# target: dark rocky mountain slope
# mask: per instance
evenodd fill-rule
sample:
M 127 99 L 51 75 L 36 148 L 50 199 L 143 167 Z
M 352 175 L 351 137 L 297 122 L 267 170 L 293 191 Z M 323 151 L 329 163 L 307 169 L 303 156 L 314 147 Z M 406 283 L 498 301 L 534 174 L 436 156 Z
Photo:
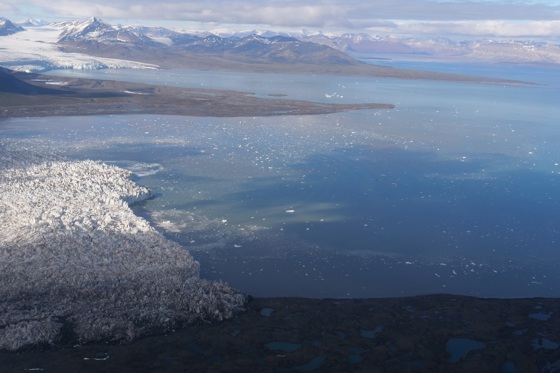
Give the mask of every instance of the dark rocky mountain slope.
M 62 92 L 59 90 L 51 89 L 31 84 L 17 77 L 17 73 L 13 72 L 10 70 L 0 67 L 0 93 L 8 93 L 26 95 L 56 94 L 60 94 Z

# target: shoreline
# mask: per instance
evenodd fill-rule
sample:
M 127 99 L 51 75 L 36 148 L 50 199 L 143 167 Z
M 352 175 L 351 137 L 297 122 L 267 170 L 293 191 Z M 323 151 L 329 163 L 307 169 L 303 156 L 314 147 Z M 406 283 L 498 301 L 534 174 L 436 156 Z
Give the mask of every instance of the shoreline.
M 376 369 L 383 372 L 411 371 L 458 372 L 472 371 L 493 372 L 512 366 L 523 372 L 543 371 L 543 367 L 560 365 L 560 298 L 486 299 L 451 294 L 367 299 L 248 298 L 222 283 L 212 283 L 198 278 L 198 269 L 185 248 L 163 238 L 144 220 L 134 215 L 122 197 L 130 196 L 130 202 L 150 195 L 148 191 L 129 181 L 127 171 L 92 161 L 70 161 L 64 166 L 59 158 L 9 149 L 2 154 L 6 171 L 0 180 L 24 196 L 34 187 L 47 186 L 47 191 L 64 205 L 68 199 L 62 190 L 54 189 L 61 179 L 72 179 L 87 198 L 125 217 L 83 220 L 96 211 L 73 193 L 71 198 L 79 204 L 81 217 L 66 222 L 64 217 L 73 217 L 72 205 L 66 206 L 63 214 L 56 215 L 58 204 L 33 188 L 31 209 L 38 212 L 32 225 L 24 198 L 4 199 L 0 207 L 20 220 L 19 229 L 0 245 L 3 266 L 0 276 L 3 312 L 0 325 L 0 366 L 13 371 L 28 370 L 96 372 L 100 370 L 131 372 L 172 371 L 221 369 L 255 371 L 354 371 Z M 99 199 L 90 198 L 89 189 L 97 196 L 104 183 L 88 187 L 79 173 L 63 174 L 83 166 L 88 179 L 95 182 L 98 172 L 111 183 Z M 111 223 L 128 220 L 134 224 L 130 234 L 117 234 L 118 229 L 108 229 Z M 96 245 L 57 252 L 40 248 L 90 242 Z M 61 223 L 74 230 L 69 236 L 57 234 L 62 229 L 52 222 Z M 141 242 L 153 242 L 158 250 L 149 254 Z M 177 264 L 179 260 L 191 267 L 186 277 Z M 186 284 L 182 291 L 187 299 L 175 298 L 175 289 Z M 212 301 L 200 308 L 191 304 L 193 294 L 196 301 Z M 120 205 L 110 196 L 125 179 L 118 194 Z M 54 227 L 37 238 L 45 222 Z M 21 242 L 30 236 L 26 229 L 35 227 L 29 243 Z M 100 251 L 96 247 L 108 241 L 114 242 Z M 119 262 L 117 267 L 106 262 L 107 257 Z M 41 203 L 49 205 L 49 211 L 42 210 Z M 24 282 L 17 281 L 21 273 L 26 276 Z M 19 177 L 12 177 L 19 164 Z M 223 302 L 216 315 L 216 302 Z M 96 231 L 104 233 L 98 240 Z M 84 242 L 75 235 L 87 237 Z M 152 287 L 151 280 L 159 283 Z
M 84 342 L 77 346 L 70 343 L 74 336 L 65 329 L 69 324 L 56 317 L 48 321 L 49 325 L 63 334 L 53 347 L 48 340 L 14 352 L 0 351 L 0 366 L 13 371 L 40 369 L 59 372 L 113 370 L 128 371 L 155 371 L 229 369 L 252 369 L 258 371 L 354 371 L 374 369 L 381 371 L 432 371 L 436 372 L 503 371 L 536 372 L 560 366 L 560 298 L 491 299 L 467 297 L 459 295 L 425 295 L 397 298 L 341 299 L 278 298 L 254 298 L 247 306 L 247 310 L 236 312 L 235 317 L 225 322 L 159 327 L 147 330 L 126 343 Z M 454 353 L 448 343 L 459 340 L 485 344 L 483 348 L 467 349 L 464 355 Z M 140 275 L 131 281 L 143 280 Z M 127 341 L 126 336 L 116 341 Z M 2 334 L 8 328 L 0 327 Z
M 21 117 L 72 116 L 119 114 L 152 114 L 209 117 L 236 117 L 298 115 L 315 115 L 357 110 L 366 110 L 393 109 L 395 105 L 382 103 L 330 104 L 299 100 L 290 100 L 272 96 L 265 98 L 254 97 L 249 93 L 237 91 L 185 88 L 181 88 L 104 80 L 66 78 L 39 74 L 11 73 L 7 78 L 16 79 L 15 83 L 11 81 L 6 84 L 21 85 L 18 89 L 0 88 L 0 118 Z
M 235 117 L 326 114 L 358 110 L 386 110 L 396 108 L 393 103 L 363 103 L 347 104 L 323 103 L 301 100 L 291 100 L 273 92 L 269 93 L 267 98 L 256 97 L 247 92 L 196 88 L 182 88 L 116 81 L 62 77 L 45 74 L 15 72 L 0 68 L 0 80 L 6 87 L 0 87 L 0 118 L 19 117 L 37 117 L 111 114 L 153 114 L 210 117 Z M 326 69 L 323 73 L 340 74 L 349 76 L 442 81 L 483 84 L 498 84 L 514 86 L 530 86 L 535 83 L 518 81 L 409 70 L 404 70 L 369 66 L 375 71 L 379 70 L 377 75 L 363 75 L 352 70 Z M 318 73 L 313 70 L 298 71 L 294 73 Z M 285 71 L 270 70 L 275 73 L 285 73 Z M 255 73 L 262 73 L 266 71 L 250 70 Z M 12 85 L 18 86 L 17 89 L 10 89 Z M 9 79 L 5 84 L 2 79 Z

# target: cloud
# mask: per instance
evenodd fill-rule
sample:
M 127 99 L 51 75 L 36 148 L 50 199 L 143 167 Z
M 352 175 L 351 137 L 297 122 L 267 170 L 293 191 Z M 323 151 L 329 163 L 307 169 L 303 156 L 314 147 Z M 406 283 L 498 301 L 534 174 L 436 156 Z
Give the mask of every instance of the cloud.
M 2 4 L 24 8 L 28 6 L 43 8 L 46 12 L 55 16 L 74 16 L 89 17 L 94 12 L 99 16 L 110 17 L 151 18 L 198 21 L 213 21 L 225 23 L 282 24 L 290 23 L 305 26 L 312 24 L 345 24 L 347 19 L 411 19 L 434 20 L 519 19 L 529 20 L 558 19 L 560 12 L 560 5 L 547 4 L 543 2 L 537 3 L 529 1 L 480 1 L 466 0 L 460 1 L 410 0 L 214 0 L 206 2 L 196 1 L 168 0 L 157 1 L 149 0 L 98 0 L 94 2 L 82 0 L 61 0 L 57 1 L 43 0 L 4 0 Z
M 488 37 L 511 38 L 538 37 L 555 37 L 560 34 L 560 21 L 514 21 L 491 20 L 487 21 L 421 21 L 413 22 L 409 21 L 397 22 L 395 27 L 389 28 L 378 28 L 374 27 L 368 28 L 368 31 L 375 33 L 390 32 L 409 35 L 429 35 L 452 36 L 469 36 Z
M 437 32 L 438 26 L 443 30 L 461 32 L 468 31 L 467 26 L 482 34 L 484 29 L 494 29 L 502 33 L 516 34 L 515 30 L 507 31 L 518 26 L 517 21 L 535 21 L 538 28 L 534 30 L 541 34 L 547 29 L 556 29 L 543 23 L 547 21 L 554 23 L 560 18 L 560 5 L 543 1 L 499 0 L 214 0 L 206 2 L 198 1 L 168 0 L 155 1 L 151 0 L 98 0 L 94 2 L 82 0 L 23 0 L 4 0 L 2 7 L 18 8 L 23 14 L 27 8 L 41 9 L 44 14 L 36 16 L 87 18 L 93 15 L 109 20 L 113 19 L 128 20 L 153 20 L 183 22 L 199 22 L 217 24 L 237 24 L 260 25 L 264 27 L 288 27 L 363 31 L 370 28 L 381 27 L 404 30 L 410 30 Z M 409 21 L 416 21 L 414 28 L 410 25 Z
M 9 14 L 15 12 L 16 10 L 15 6 L 14 6 L 11 4 L 4 3 L 0 3 L 0 16 L 1 18 L 2 14 Z

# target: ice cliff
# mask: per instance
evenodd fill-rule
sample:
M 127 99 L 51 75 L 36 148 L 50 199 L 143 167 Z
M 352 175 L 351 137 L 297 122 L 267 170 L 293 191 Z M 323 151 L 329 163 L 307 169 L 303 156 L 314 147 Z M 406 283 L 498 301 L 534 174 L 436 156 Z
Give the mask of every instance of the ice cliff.
M 127 203 L 150 197 L 150 191 L 130 181 L 128 171 L 94 161 L 69 161 L 51 155 L 35 154 L 28 150 L 10 149 L 0 142 L 0 296 L 0 349 L 15 350 L 29 345 L 114 340 L 128 340 L 154 332 L 165 331 L 195 322 L 231 318 L 245 307 L 246 296 L 234 290 L 224 283 L 207 281 L 199 278 L 199 265 L 183 247 L 164 238 L 143 219 L 133 214 Z

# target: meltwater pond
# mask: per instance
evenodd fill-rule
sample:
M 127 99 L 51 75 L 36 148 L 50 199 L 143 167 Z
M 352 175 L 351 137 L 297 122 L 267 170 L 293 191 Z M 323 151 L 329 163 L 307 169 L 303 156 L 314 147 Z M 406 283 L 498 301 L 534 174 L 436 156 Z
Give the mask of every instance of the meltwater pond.
M 355 100 L 396 103 L 394 110 L 362 111 L 319 116 L 250 118 L 204 118 L 169 116 L 114 116 L 7 119 L 0 122 L 0 135 L 31 149 L 55 149 L 70 157 L 99 159 L 134 171 L 138 183 L 152 189 L 158 196 L 135 208 L 136 213 L 144 216 L 166 236 L 183 244 L 201 264 L 201 277 L 224 280 L 244 292 L 258 296 L 361 297 L 394 296 L 444 292 L 481 296 L 514 297 L 560 295 L 559 245 L 560 209 L 560 130 L 556 122 L 560 112 L 550 94 L 558 95 L 557 86 L 524 87 L 328 77 L 307 77 L 312 81 L 307 100 Z M 266 76 L 283 82 L 292 76 Z

